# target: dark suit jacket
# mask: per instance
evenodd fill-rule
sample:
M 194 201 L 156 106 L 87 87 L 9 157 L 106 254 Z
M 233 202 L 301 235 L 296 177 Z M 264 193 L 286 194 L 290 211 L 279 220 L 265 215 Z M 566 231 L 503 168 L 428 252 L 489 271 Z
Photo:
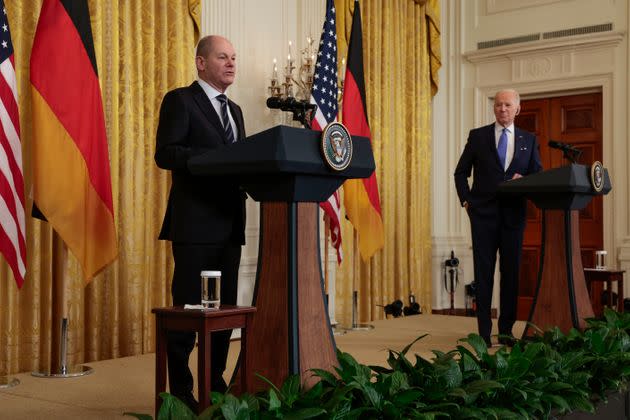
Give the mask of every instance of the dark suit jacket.
M 496 145 L 494 123 L 470 131 L 467 143 L 458 163 L 454 174 L 457 192 L 461 203 L 465 201 L 469 203 L 469 214 L 481 216 L 496 212 L 496 207 L 500 206 L 504 209 L 503 216 L 507 216 L 509 224 L 524 225 L 525 219 L 525 200 L 513 197 L 497 197 L 498 185 L 504 181 L 510 180 L 516 172 L 524 176 L 540 171 L 542 167 L 537 140 L 535 135 L 515 127 L 514 144 L 514 155 L 509 167 L 505 172 L 500 164 Z M 469 186 L 468 179 L 474 169 L 472 188 Z
M 208 177 L 192 176 L 187 167 L 188 159 L 214 149 L 228 146 L 221 121 L 207 96 L 199 84 L 195 80 L 190 86 L 176 89 L 166 93 L 162 103 L 156 141 L 155 161 L 160 168 L 171 170 L 172 183 L 165 216 L 159 238 L 175 242 L 215 244 L 244 244 L 245 210 L 245 194 L 234 181 L 227 177 Z M 238 129 L 238 141 L 245 139 L 245 130 L 242 112 L 239 106 L 233 102 L 229 101 L 230 110 Z

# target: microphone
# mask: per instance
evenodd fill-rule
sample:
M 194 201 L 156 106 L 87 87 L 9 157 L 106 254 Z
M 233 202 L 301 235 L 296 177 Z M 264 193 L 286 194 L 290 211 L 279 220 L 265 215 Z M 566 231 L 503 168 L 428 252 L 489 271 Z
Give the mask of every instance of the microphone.
M 268 97 L 266 103 L 268 108 L 273 109 L 280 109 L 281 106 L 283 102 L 281 98 L 277 97 Z
M 288 97 L 284 99 L 277 97 L 268 97 L 266 103 L 268 108 L 273 109 L 279 109 L 283 111 L 287 111 L 293 113 L 293 120 L 301 122 L 305 128 L 311 128 L 311 124 L 318 106 L 306 100 L 297 100 L 293 97 Z
M 307 101 L 299 101 L 292 97 L 288 97 L 284 99 L 277 97 L 268 97 L 266 103 L 268 108 L 273 109 L 279 109 L 283 111 L 296 112 L 302 112 L 304 113 L 310 110 L 315 111 L 317 108 L 317 106 Z
M 568 151 L 576 153 L 581 153 L 581 150 L 569 144 L 552 140 L 551 139 L 548 143 L 549 147 L 564 151 Z

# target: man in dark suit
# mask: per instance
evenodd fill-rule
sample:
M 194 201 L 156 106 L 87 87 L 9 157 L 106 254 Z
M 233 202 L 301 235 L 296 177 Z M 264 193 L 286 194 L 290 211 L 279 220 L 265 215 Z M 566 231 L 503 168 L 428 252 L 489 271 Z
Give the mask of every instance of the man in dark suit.
M 500 256 L 500 315 L 498 325 L 500 343 L 509 345 L 512 341 L 512 328 L 516 318 L 518 283 L 522 243 L 525 224 L 526 201 L 522 198 L 504 197 L 497 194 L 498 185 L 503 182 L 537 172 L 542 169 L 536 136 L 514 127 L 514 118 L 520 111 L 520 97 L 515 90 L 502 90 L 495 95 L 494 104 L 495 124 L 471 130 L 465 147 L 454 173 L 456 189 L 461 203 L 466 209 L 470 219 L 473 248 L 474 274 L 477 285 L 477 316 L 479 333 L 490 347 L 492 326 L 491 307 L 497 249 Z M 474 169 L 472 189 L 469 185 L 468 178 Z
M 202 177 L 191 174 L 187 166 L 188 159 L 213 149 L 228 147 L 234 142 L 246 138 L 241 108 L 225 96 L 225 91 L 234 81 L 236 69 L 236 56 L 233 45 L 226 39 L 218 36 L 206 36 L 199 41 L 195 60 L 199 78 L 189 86 L 169 91 L 163 99 L 157 133 L 155 160 L 159 167 L 171 171 L 172 183 L 165 216 L 159 239 L 172 241 L 172 248 L 175 265 L 172 286 L 173 305 L 199 304 L 201 299 L 200 271 L 205 270 L 218 270 L 222 271 L 221 288 L 221 303 L 236 305 L 238 272 L 242 247 L 244 243 L 245 211 L 245 194 L 235 182 L 227 177 Z M 193 378 L 187 363 L 195 342 L 195 333 L 173 332 L 169 334 L 167 348 L 170 391 L 194 409 L 197 403 L 192 396 Z M 222 392 L 226 391 L 226 384 L 222 377 L 226 362 L 231 331 L 212 333 L 211 390 Z

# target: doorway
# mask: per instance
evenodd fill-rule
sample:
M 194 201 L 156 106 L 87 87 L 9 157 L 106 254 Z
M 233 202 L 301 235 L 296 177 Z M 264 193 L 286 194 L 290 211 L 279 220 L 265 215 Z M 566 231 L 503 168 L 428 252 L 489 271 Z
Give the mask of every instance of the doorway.
M 595 160 L 602 161 L 602 92 L 590 93 L 522 100 L 520 113 L 515 120 L 515 126 L 536 134 L 540 147 L 541 160 L 544 170 L 563 166 L 568 164 L 560 150 L 550 148 L 547 143 L 552 140 L 570 144 L 583 152 L 578 163 L 590 166 Z M 535 293 L 541 248 L 541 229 L 542 225 L 541 212 L 528 200 L 527 205 L 527 225 L 524 236 L 518 299 L 517 319 L 527 321 Z M 580 238 L 582 262 L 584 267 L 594 267 L 594 251 L 603 248 L 603 213 L 602 196 L 596 196 L 580 213 Z

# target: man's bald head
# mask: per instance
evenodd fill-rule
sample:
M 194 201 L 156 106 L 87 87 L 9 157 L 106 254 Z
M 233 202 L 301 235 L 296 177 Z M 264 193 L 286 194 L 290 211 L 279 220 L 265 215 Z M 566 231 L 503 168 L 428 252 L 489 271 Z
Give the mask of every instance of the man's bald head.
M 213 42 L 219 39 L 227 40 L 221 36 L 215 35 L 208 35 L 201 38 L 198 43 L 196 51 L 196 56 L 206 57 L 211 50 L 213 45 Z

